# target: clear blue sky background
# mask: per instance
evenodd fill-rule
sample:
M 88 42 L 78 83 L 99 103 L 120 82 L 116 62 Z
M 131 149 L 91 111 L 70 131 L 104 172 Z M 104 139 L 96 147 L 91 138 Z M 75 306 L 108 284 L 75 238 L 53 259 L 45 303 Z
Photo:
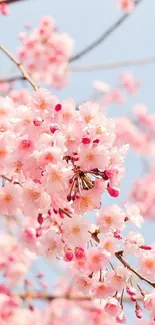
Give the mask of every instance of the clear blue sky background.
M 116 8 L 116 0 L 54 0 L 28 0 L 16 4 L 10 5 L 11 13 L 10 17 L 4 17 L 0 16 L 0 42 L 15 54 L 18 43 L 18 36 L 19 32 L 24 31 L 24 24 L 29 23 L 35 27 L 43 15 L 52 15 L 55 19 L 59 30 L 69 33 L 75 42 L 75 53 L 94 40 L 121 15 L 120 10 Z M 111 61 L 139 58 L 154 55 L 155 43 L 154 31 L 155 29 L 155 0 L 143 0 L 131 17 L 102 44 L 85 56 L 73 64 L 80 64 L 105 63 Z M 85 73 L 81 72 L 75 72 L 72 74 L 71 81 L 68 87 L 59 92 L 52 90 L 61 99 L 72 97 L 78 102 L 89 99 L 93 92 L 92 85 L 92 81 L 96 79 L 100 79 L 114 86 L 118 83 L 119 73 L 125 69 L 114 69 L 116 70 L 89 72 Z M 113 115 L 127 114 L 135 103 L 143 103 L 148 106 L 150 112 L 155 112 L 155 101 L 154 97 L 155 89 L 155 64 L 127 69 L 127 71 L 132 71 L 137 79 L 142 81 L 142 85 L 141 89 L 134 97 L 130 97 L 124 107 L 115 106 L 110 110 Z M 141 176 L 142 170 L 142 166 L 139 157 L 134 154 L 130 153 L 126 162 L 127 171 L 126 176 L 122 182 L 121 193 L 118 203 L 127 198 L 128 191 L 135 177 Z M 39 269 L 46 270 L 46 279 L 51 283 L 55 282 L 56 274 L 48 264 L 40 261 Z M 144 230 L 142 230 L 147 242 L 155 241 L 154 231 L 155 225 L 147 222 Z M 8 60 L 0 52 L 0 75 L 9 71 L 12 66 Z M 103 201 L 106 205 L 115 201 L 107 197 Z M 133 325 L 133 316 L 131 320 Z

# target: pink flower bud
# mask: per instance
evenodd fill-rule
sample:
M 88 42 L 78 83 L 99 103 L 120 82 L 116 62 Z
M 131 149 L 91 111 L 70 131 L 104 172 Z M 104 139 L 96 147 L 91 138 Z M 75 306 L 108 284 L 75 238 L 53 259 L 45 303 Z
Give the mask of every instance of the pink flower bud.
M 105 172 L 107 176 L 108 179 L 111 179 L 113 177 L 114 171 L 112 170 L 106 170 Z
M 59 112 L 62 108 L 61 104 L 57 104 L 55 107 L 55 111 L 58 112 Z
M 98 139 L 96 139 L 92 142 L 98 144 L 100 140 Z
M 36 229 L 36 237 L 40 237 L 42 233 L 42 229 L 41 228 L 37 228 L 39 229 Z
M 142 317 L 142 310 L 140 309 L 136 309 L 135 313 L 137 318 L 141 319 Z
M 35 118 L 33 121 L 34 125 L 36 126 L 40 126 L 42 123 L 42 119 L 38 117 L 39 118 Z
M 59 128 L 55 125 L 51 125 L 50 127 L 50 131 L 53 135 L 58 129 Z
M 104 309 L 109 315 L 113 317 L 117 317 L 117 315 L 119 315 L 121 311 L 121 307 L 120 304 L 117 299 L 113 298 L 109 299 L 104 308 Z
M 1 3 L 0 5 L 0 9 L 1 13 L 5 16 L 7 16 L 11 13 L 10 12 L 8 5 L 5 3 Z
M 34 241 L 35 239 L 35 229 L 30 227 L 28 228 L 26 228 L 23 232 L 23 236 L 26 241 Z
M 39 213 L 38 216 L 37 220 L 40 225 L 42 225 L 44 220 L 41 213 Z
M 121 324 L 126 323 L 126 318 L 123 311 L 116 317 L 116 322 Z
M 69 193 L 67 196 L 67 201 L 71 201 L 72 199 L 72 197 Z
M 138 301 L 137 300 L 137 299 L 136 295 L 131 295 L 133 296 L 129 296 L 131 297 L 131 301 L 134 302 Z
M 117 229 L 114 233 L 114 238 L 121 239 L 123 238 L 120 236 L 120 231 L 118 230 Z
M 84 249 L 80 247 L 76 247 L 75 250 L 75 258 L 78 260 L 84 259 L 85 257 L 85 253 Z
M 28 307 L 30 311 L 34 311 L 34 308 L 32 304 L 29 304 L 29 307 Z
M 64 261 L 65 260 L 67 262 L 69 262 L 73 260 L 73 252 L 71 250 L 67 250 L 65 253 Z
M 43 274 L 42 272 L 38 274 L 37 277 L 38 278 L 40 279 L 44 277 L 44 272 Z
M 11 262 L 14 262 L 15 260 L 15 256 L 13 255 L 9 255 L 8 259 L 10 263 Z
M 110 195 L 110 196 L 114 197 L 118 197 L 119 195 L 119 191 L 115 189 L 110 187 L 109 185 L 107 188 L 108 192 Z
M 31 148 L 32 146 L 32 142 L 29 140 L 22 140 L 20 145 L 21 149 L 27 150 Z
M 134 287 L 128 287 L 127 285 L 126 290 L 126 292 L 131 296 L 136 295 L 137 291 Z
M 107 174 L 105 170 L 102 174 L 103 181 L 104 179 L 105 181 L 109 179 L 109 176 L 108 178 Z
M 91 139 L 87 137 L 83 137 L 82 139 L 82 143 L 85 144 L 90 144 L 91 140 Z
M 140 248 L 146 250 L 151 250 L 153 248 L 151 246 L 147 245 L 141 245 Z
M 137 303 L 136 302 L 136 306 L 135 313 L 137 318 L 141 319 L 142 317 L 142 310 L 139 304 Z

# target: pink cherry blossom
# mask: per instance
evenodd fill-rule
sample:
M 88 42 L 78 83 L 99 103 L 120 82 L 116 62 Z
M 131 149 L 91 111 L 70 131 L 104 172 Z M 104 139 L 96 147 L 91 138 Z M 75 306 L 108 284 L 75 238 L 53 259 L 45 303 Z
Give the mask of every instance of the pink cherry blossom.
M 155 270 L 155 254 L 154 252 L 146 251 L 144 250 L 141 254 L 139 258 L 139 263 L 138 268 L 141 272 L 143 274 L 149 277 L 150 278 L 154 278 Z
M 108 300 L 104 308 L 104 309 L 110 316 L 117 317 L 121 312 L 121 307 L 117 299 L 113 298 L 112 298 Z
M 124 227 L 124 221 L 125 215 L 123 211 L 117 205 L 113 205 L 113 206 L 106 207 L 101 209 L 99 213 L 97 214 L 96 219 L 97 223 L 100 228 L 102 232 L 107 233 L 111 231 L 120 230 L 122 230 Z
M 41 20 L 38 27 L 33 30 L 28 31 L 24 33 L 20 39 L 21 45 L 17 53 L 20 59 L 28 71 L 32 76 L 36 80 L 55 87 L 60 89 L 66 85 L 69 73 L 68 62 L 73 50 L 73 41 L 69 35 L 65 33 L 61 33 L 56 30 L 56 26 L 53 18 L 48 16 L 44 16 Z
M 115 251 L 118 251 L 120 246 L 120 242 L 116 239 L 112 233 L 106 233 L 102 239 L 101 237 L 100 243 L 100 247 L 104 250 L 111 254 L 112 255 L 114 255 Z
M 114 294 L 115 290 L 113 290 L 113 288 L 108 284 L 104 281 L 104 282 L 97 283 L 97 285 L 94 285 L 93 292 L 94 297 L 97 299 L 105 299 L 109 297 Z
M 137 205 L 131 204 L 127 204 L 125 205 L 126 211 L 126 217 L 128 220 L 139 228 L 141 227 L 144 221 L 143 217 L 140 214 L 140 210 Z
M 109 270 L 106 275 L 107 282 L 110 284 L 114 291 L 115 290 L 119 290 L 123 289 L 126 285 L 127 281 L 128 281 L 131 274 L 130 273 L 128 269 L 123 267 L 117 267 L 117 269 L 115 270 Z
M 127 91 L 131 94 L 132 94 L 136 93 L 140 86 L 139 82 L 136 81 L 134 77 L 131 73 L 122 73 L 120 77 L 121 82 L 124 88 L 126 88 Z M 132 5 L 132 1 L 124 0 L 124 5 L 126 1 L 126 4 L 128 1 L 128 10 L 130 5 L 133 6 Z M 122 0 L 122 4 L 123 4 L 123 0 Z M 129 3 L 130 1 L 130 4 Z
M 84 246 L 91 237 L 89 233 L 89 223 L 87 219 L 85 218 L 79 218 L 79 217 L 75 215 L 75 216 L 71 218 L 69 222 L 67 217 L 63 220 L 62 231 L 63 229 L 64 239 L 67 245 L 72 245 L 77 246 L 79 245 Z
M 107 255 L 103 251 L 101 248 L 94 247 L 88 250 L 87 257 L 88 267 L 92 272 L 96 272 L 100 270 L 107 265 L 108 261 Z
M 149 294 L 147 294 L 145 295 L 144 300 L 144 306 L 147 310 L 151 310 L 151 311 L 155 312 L 155 293 L 153 292 Z
M 44 232 L 41 238 L 38 242 L 38 252 L 40 255 L 48 257 L 50 259 L 54 258 L 59 257 L 59 254 L 61 254 L 62 247 L 63 247 L 62 243 L 61 236 L 54 231 L 54 230 L 51 229 L 45 232 Z

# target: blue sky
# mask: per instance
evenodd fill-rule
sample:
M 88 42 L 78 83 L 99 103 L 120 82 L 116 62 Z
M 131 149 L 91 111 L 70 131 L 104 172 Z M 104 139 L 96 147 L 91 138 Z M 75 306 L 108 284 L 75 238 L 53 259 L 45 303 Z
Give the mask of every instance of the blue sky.
M 75 53 L 94 40 L 121 15 L 120 10 L 116 8 L 116 0 L 58 0 L 54 1 L 50 0 L 29 0 L 10 5 L 11 13 L 9 17 L 0 17 L 0 42 L 15 54 L 19 43 L 18 38 L 18 33 L 24 30 L 24 24 L 29 23 L 33 26 L 37 25 L 40 18 L 44 15 L 50 15 L 54 17 L 59 30 L 69 33 L 74 40 L 75 44 Z M 155 29 L 155 0 L 143 0 L 143 1 L 128 20 L 118 29 L 102 44 L 88 54 L 73 64 L 75 65 L 105 63 L 111 61 L 139 58 L 154 55 L 155 43 L 154 31 Z M 116 69 L 115 70 L 87 72 L 73 72 L 69 86 L 61 91 L 50 90 L 54 93 L 61 99 L 72 97 L 78 102 L 89 99 L 93 92 L 92 81 L 96 79 L 100 79 L 114 86 L 118 83 L 118 79 L 120 72 L 126 69 Z M 155 64 L 127 69 L 127 71 L 133 72 L 136 78 L 142 81 L 141 89 L 134 97 L 130 97 L 126 104 L 122 107 L 114 106 L 110 112 L 114 115 L 118 115 L 125 114 L 131 110 L 133 104 L 139 103 L 143 103 L 148 106 L 150 112 L 155 112 L 155 103 L 154 99 L 155 87 Z M 142 166 L 139 157 L 134 154 L 129 154 L 126 163 L 126 176 L 122 182 L 121 193 L 118 203 L 125 199 L 129 188 L 133 182 L 134 178 L 140 176 L 142 172 Z M 154 241 L 154 224 L 147 222 L 143 232 L 148 242 Z M 0 75 L 10 71 L 12 65 L 0 52 Z M 51 283 L 55 280 L 55 275 L 50 266 L 40 261 L 39 268 L 46 270 L 47 276 L 47 280 Z M 106 197 L 103 204 L 108 204 L 115 201 Z

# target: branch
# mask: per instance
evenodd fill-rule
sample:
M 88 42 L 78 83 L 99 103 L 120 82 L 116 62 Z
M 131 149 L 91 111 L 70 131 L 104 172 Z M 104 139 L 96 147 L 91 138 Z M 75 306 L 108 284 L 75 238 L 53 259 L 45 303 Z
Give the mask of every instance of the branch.
M 39 87 L 38 87 L 29 75 L 25 70 L 21 63 L 16 60 L 16 58 L 14 58 L 14 56 L 2 45 L 0 45 L 0 50 L 7 55 L 10 60 L 13 61 L 20 71 L 21 71 L 22 75 L 24 78 L 25 79 L 29 82 L 34 89 L 34 90 L 38 90 Z
M 109 37 L 117 28 L 121 26 L 121 25 L 131 14 L 131 13 L 129 14 L 125 14 L 111 26 L 95 41 L 93 42 L 74 56 L 70 58 L 70 62 L 76 61 L 77 60 L 88 53 L 99 45 Z M 143 0 L 135 0 L 135 7 L 139 5 Z
M 16 81 L 25 80 L 27 79 L 23 76 L 15 76 L 13 77 L 12 77 L 0 79 L 0 84 L 3 83 L 11 83 Z
M 22 1 L 24 0 L 0 0 L 0 4 L 4 3 L 9 4 Z
M 89 300 L 93 299 L 89 296 L 81 296 L 83 295 L 79 296 L 65 295 L 51 295 L 46 293 L 32 292 L 27 292 L 23 294 L 19 294 L 19 297 L 22 299 L 39 299 L 44 300 L 51 301 L 55 299 L 60 299 L 73 300 L 77 301 L 75 300 L 79 300 L 86 301 L 84 300 Z
M 144 277 L 140 274 L 134 269 L 123 259 L 122 254 L 123 256 L 123 251 L 118 251 L 120 252 L 116 252 L 115 255 L 118 260 L 129 270 L 142 280 L 149 284 L 150 285 L 154 288 L 155 288 L 155 283 L 150 281 L 146 278 Z
M 147 57 L 139 59 L 128 60 L 113 62 L 111 62 L 103 64 L 97 64 L 78 66 L 70 66 L 71 70 L 75 72 L 91 71 L 100 70 L 106 70 L 115 69 L 123 67 L 138 66 L 150 64 L 153 64 L 155 61 L 155 56 L 150 56 L 152 57 Z
M 57 299 L 63 299 L 77 301 L 92 301 L 92 297 L 88 296 L 71 296 L 73 295 L 68 296 L 64 295 L 51 295 L 47 293 L 31 292 L 25 292 L 27 293 L 17 295 L 22 299 L 24 300 L 29 299 L 34 299 L 32 300 L 38 299 L 47 301 L 51 301 Z M 129 302 L 130 304 L 131 300 L 130 297 L 126 295 L 126 296 L 123 297 L 123 301 L 128 303 Z M 140 295 L 138 296 L 137 297 L 137 301 L 142 301 L 143 299 L 144 298 Z
M 119 251 L 115 253 L 116 258 L 130 271 L 135 274 L 138 278 L 144 281 L 150 285 L 154 288 L 155 288 L 155 283 L 151 281 L 144 277 L 140 274 L 134 269 L 124 260 L 122 256 L 123 256 L 123 251 Z M 98 243 L 100 243 L 100 239 L 98 237 L 99 232 L 100 234 L 100 229 L 96 229 L 95 232 L 91 233 L 92 239 L 93 239 Z

